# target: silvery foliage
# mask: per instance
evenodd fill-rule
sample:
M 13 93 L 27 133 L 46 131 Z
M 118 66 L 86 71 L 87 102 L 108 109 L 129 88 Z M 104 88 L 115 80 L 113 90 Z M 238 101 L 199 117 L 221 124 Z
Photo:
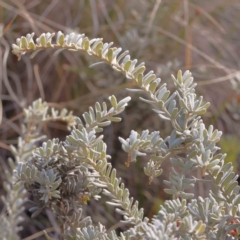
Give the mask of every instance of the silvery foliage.
M 91 231 L 91 217 L 82 218 L 82 211 L 86 205 L 87 201 L 93 198 L 97 200 L 100 198 L 99 193 L 105 188 L 104 194 L 110 196 L 115 203 L 124 208 L 123 213 L 128 221 L 136 223 L 141 221 L 143 214 L 142 210 L 138 211 L 137 216 L 132 217 L 132 210 L 136 208 L 138 204 L 136 201 L 132 206 L 126 205 L 126 201 L 130 203 L 128 191 L 125 189 L 124 184 L 120 184 L 121 179 L 116 179 L 116 170 L 111 167 L 106 160 L 110 157 L 106 153 L 106 144 L 102 141 L 103 135 L 95 135 L 102 131 L 102 127 L 109 125 L 113 121 L 117 122 L 122 119 L 116 116 L 124 110 L 131 97 L 127 97 L 118 102 L 114 95 L 108 98 L 112 106 L 109 110 L 105 102 L 101 104 L 97 102 L 94 108 L 90 107 L 89 112 L 85 112 L 82 117 L 84 121 L 79 118 L 74 118 L 77 126 L 72 126 L 71 134 L 67 136 L 65 141 L 61 142 L 57 139 L 53 139 L 43 143 L 41 147 L 32 150 L 32 155 L 27 162 L 19 162 L 16 172 L 17 178 L 24 183 L 25 188 L 33 195 L 35 205 L 30 210 L 32 217 L 36 217 L 44 208 L 50 208 L 56 213 L 58 221 L 66 237 L 73 236 L 79 227 L 84 233 L 87 226 L 87 231 Z M 31 113 L 26 110 L 26 116 L 32 118 Z M 43 121 L 46 115 L 44 110 L 42 116 Z M 61 120 L 66 119 L 65 114 Z M 39 113 L 35 119 L 39 119 Z M 81 236 L 81 230 L 78 235 Z
M 107 203 L 115 207 L 117 212 L 124 216 L 124 222 L 132 223 L 133 227 L 118 237 L 113 232 L 106 237 L 104 227 L 95 227 L 91 225 L 81 228 L 82 234 L 89 232 L 90 235 L 75 235 L 77 239 L 213 239 L 238 239 L 240 205 L 239 185 L 231 163 L 224 164 L 225 154 L 219 153 L 216 144 L 220 139 L 222 133 L 211 126 L 206 128 L 200 116 L 205 113 L 210 104 L 203 102 L 203 97 L 195 94 L 196 85 L 190 72 L 178 72 L 177 77 L 171 76 L 177 91 L 172 93 L 168 90 L 166 84 L 161 84 L 161 80 L 151 71 L 145 74 L 145 63 L 137 65 L 137 59 L 131 60 L 128 51 L 122 52 L 121 48 L 111 47 L 113 43 L 103 43 L 100 38 L 90 40 L 82 34 L 72 33 L 68 35 L 58 32 L 56 43 L 52 43 L 53 33 L 44 33 L 34 41 L 32 33 L 17 39 L 17 44 L 13 44 L 13 52 L 20 60 L 22 55 L 28 52 L 33 52 L 32 57 L 42 50 L 47 48 L 56 49 L 58 53 L 63 50 L 85 52 L 102 60 L 95 64 L 107 63 L 115 70 L 121 72 L 137 85 L 140 89 L 128 89 L 134 92 L 142 92 L 149 97 L 139 99 L 150 104 L 161 119 L 168 121 L 172 124 L 173 130 L 169 136 L 163 139 L 158 131 L 150 133 L 147 129 L 140 134 L 133 130 L 127 139 L 119 138 L 123 149 L 128 155 L 126 166 L 135 161 L 140 157 L 146 155 L 150 158 L 143 172 L 149 177 L 149 183 L 162 173 L 161 164 L 167 160 L 172 166 L 172 170 L 169 174 L 169 179 L 164 181 L 168 188 L 163 190 L 174 198 L 165 202 L 158 213 L 150 223 L 147 218 L 143 218 L 143 209 L 138 210 L 138 202 L 133 203 L 133 199 L 129 197 L 129 192 L 116 176 L 116 170 L 112 168 L 106 153 L 106 146 L 101 136 L 96 137 L 96 132 L 100 132 L 102 127 L 113 121 L 118 121 L 115 116 L 104 120 L 102 125 L 97 124 L 102 116 L 99 112 L 103 111 L 103 116 L 107 111 L 106 106 L 100 109 L 98 104 L 83 115 L 85 123 L 77 119 L 78 126 L 73 128 L 71 135 L 67 136 L 66 141 L 60 143 L 57 139 L 49 141 L 33 152 L 33 161 L 21 164 L 18 171 L 18 177 L 24 182 L 27 189 L 35 189 L 34 193 L 39 199 L 38 210 L 50 203 L 59 208 L 56 203 L 62 198 L 63 209 L 69 209 L 65 202 L 69 200 L 61 194 L 68 189 L 68 194 L 76 201 L 76 196 L 81 199 L 78 208 L 82 209 L 83 196 L 99 199 L 99 191 L 113 199 Z M 188 191 L 200 181 L 210 182 L 213 186 L 207 198 L 193 199 L 194 195 Z M 62 177 L 64 173 L 75 181 L 69 188 L 67 183 L 65 190 L 61 190 L 67 179 Z M 110 99 L 113 111 L 117 110 L 121 101 L 118 103 L 113 95 Z M 206 180 L 196 178 L 193 173 L 199 169 L 203 178 L 207 176 Z M 130 99 L 126 99 L 121 103 L 125 106 Z M 100 230 L 102 237 L 96 236 Z M 76 190 L 73 186 L 80 183 Z
M 10 239 L 13 240 L 17 240 L 19 239 L 18 232 L 22 230 L 22 229 L 23 228 L 18 225 L 24 220 L 21 214 L 24 209 L 23 204 L 25 203 L 26 199 L 26 191 L 23 187 L 21 183 L 19 182 L 16 183 L 16 177 L 12 176 L 11 172 L 6 169 L 5 172 L 6 181 L 4 181 L 3 185 L 4 189 L 6 192 L 5 196 L 1 196 L 1 199 L 4 204 L 4 207 L 1 213 L 0 217 L 1 221 L 0 228 L 0 236 L 2 240 L 6 240 Z M 9 160 L 11 171 L 12 171 L 16 168 L 16 164 L 10 159 Z
M 53 121 L 61 119 L 62 121 L 66 121 L 69 127 L 74 124 L 76 116 L 75 118 L 70 111 L 69 114 L 66 109 L 61 110 L 61 112 L 53 108 L 49 108 L 46 102 L 42 102 L 42 100 L 38 100 L 33 102 L 32 106 L 24 110 L 24 114 L 25 118 L 24 122 L 21 127 L 22 131 L 22 136 L 19 137 L 18 140 L 17 148 L 13 146 L 10 146 L 12 152 L 15 157 L 15 163 L 10 158 L 8 161 L 10 165 L 11 171 L 16 170 L 18 163 L 22 162 L 23 163 L 29 161 L 32 157 L 32 152 L 36 147 L 36 143 L 46 138 L 46 136 L 41 135 L 40 130 L 44 122 L 49 121 Z M 0 235 L 1 239 L 19 239 L 17 232 L 22 228 L 18 227 L 19 223 L 24 220 L 21 215 L 24 209 L 23 205 L 26 200 L 26 191 L 22 183 L 18 181 L 17 175 L 12 175 L 9 171 L 5 170 L 5 175 L 7 180 L 4 183 L 4 188 L 6 192 L 6 195 L 1 197 L 4 204 L 4 208 L 2 212 L 0 217 L 2 221 L 0 225 Z

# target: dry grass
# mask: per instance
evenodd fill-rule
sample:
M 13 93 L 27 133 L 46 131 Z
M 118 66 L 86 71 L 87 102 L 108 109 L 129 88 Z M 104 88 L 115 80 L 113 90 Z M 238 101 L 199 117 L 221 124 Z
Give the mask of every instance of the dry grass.
M 124 77 L 112 71 L 108 66 L 100 65 L 93 69 L 87 67 L 95 60 L 88 57 L 70 52 L 63 52 L 57 57 L 52 57 L 52 52 L 41 52 L 32 60 L 25 56 L 20 63 L 11 53 L 11 45 L 19 36 L 32 32 L 38 35 L 43 32 L 55 32 L 59 30 L 68 33 L 73 31 L 83 33 L 90 37 L 103 37 L 105 41 L 114 42 L 118 46 L 130 51 L 131 55 L 141 61 L 145 61 L 148 68 L 156 71 L 163 80 L 168 82 L 170 78 L 170 73 L 175 73 L 179 69 L 188 69 L 192 71 L 195 79 L 199 84 L 198 91 L 204 96 L 205 100 L 211 102 L 211 109 L 206 118 L 207 123 L 213 123 L 219 129 L 238 138 L 240 134 L 239 123 L 226 110 L 226 106 L 233 99 L 238 97 L 231 88 L 230 80 L 239 74 L 240 43 L 239 39 L 240 31 L 240 4 L 239 0 L 214 0 L 210 1 L 168 0 L 157 1 L 147 0 L 104 0 L 69 0 L 65 1 L 53 0 L 42 1 L 38 0 L 0 0 L 0 92 L 3 105 L 2 116 L 2 122 L 0 126 L 0 162 L 5 163 L 10 155 L 9 144 L 16 144 L 17 136 L 22 133 L 20 127 L 22 120 L 22 108 L 27 106 L 34 100 L 40 97 L 49 102 L 54 106 L 67 107 L 79 115 L 97 100 L 102 101 L 111 94 L 121 97 L 129 94 L 123 89 L 130 85 Z M 109 152 L 112 156 L 113 165 L 118 169 L 118 173 L 124 180 L 132 195 L 140 201 L 140 206 L 146 208 L 150 218 L 158 209 L 159 203 L 166 198 L 162 190 L 162 179 L 156 179 L 151 187 L 147 187 L 142 168 L 144 164 L 144 159 L 126 170 L 124 164 L 126 156 L 121 149 L 116 136 L 128 136 L 131 129 L 139 130 L 148 128 L 152 130 L 160 130 L 163 135 L 169 134 L 170 127 L 153 114 L 148 105 L 137 102 L 137 97 L 133 97 L 133 101 L 127 112 L 122 114 L 123 122 L 119 124 L 115 124 L 105 129 L 106 140 Z M 112 212 L 112 208 L 98 207 L 95 203 L 90 205 L 88 213 L 98 215 L 97 221 L 108 222 L 109 227 L 116 223 L 120 217 Z M 47 212 L 39 218 L 33 221 L 32 227 L 24 230 L 22 236 L 27 236 L 54 224 L 54 218 Z M 51 123 L 44 128 L 44 132 L 51 138 L 56 137 L 63 139 L 67 132 L 65 126 L 61 123 Z M 166 171 L 169 165 L 165 163 Z M 1 164 L 3 169 L 6 164 Z M 164 179 L 169 175 L 165 174 Z

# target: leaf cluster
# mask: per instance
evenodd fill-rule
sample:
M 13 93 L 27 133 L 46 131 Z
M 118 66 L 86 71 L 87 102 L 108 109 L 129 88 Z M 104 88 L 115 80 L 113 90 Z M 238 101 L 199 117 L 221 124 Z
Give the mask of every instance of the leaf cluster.
M 62 143 L 55 139 L 43 143 L 41 147 L 31 151 L 32 155 L 28 160 L 19 164 L 16 177 L 24 183 L 26 189 L 34 195 L 37 206 L 32 209 L 34 216 L 46 207 L 50 207 L 57 215 L 63 233 L 75 239 L 219 239 L 238 238 L 232 233 L 240 231 L 239 212 L 240 195 L 237 180 L 238 176 L 234 173 L 231 163 L 224 164 L 225 154 L 221 154 L 216 144 L 220 139 L 222 133 L 211 126 L 206 128 L 201 117 L 206 111 L 210 104 L 204 102 L 202 96 L 198 97 L 195 90 L 197 84 L 193 82 L 192 74 L 187 70 L 184 74 L 180 70 L 176 77 L 171 76 L 176 89 L 172 94 L 167 88 L 167 84 L 161 82 L 152 71 L 145 73 L 146 68 L 144 63 L 137 64 L 137 59 L 132 60 L 128 51 L 122 52 L 121 48 L 112 47 L 112 43 L 103 43 L 102 39 L 98 38 L 90 40 L 83 34 L 72 33 L 67 36 L 58 31 L 55 44 L 51 41 L 55 33 L 44 33 L 34 41 L 32 33 L 19 38 L 13 46 L 13 53 L 20 59 L 24 53 L 33 52 L 33 57 L 40 51 L 46 49 L 55 49 L 57 54 L 63 50 L 79 52 L 84 52 L 101 60 L 98 64 L 105 63 L 109 64 L 113 69 L 122 73 L 136 85 L 139 89 L 127 89 L 134 92 L 140 92 L 145 95 L 139 99 L 148 103 L 162 120 L 169 121 L 172 126 L 172 131 L 166 138 L 162 138 L 159 131 L 150 132 L 146 130 L 140 134 L 133 130 L 127 139 L 119 138 L 123 149 L 128 155 L 126 167 L 143 155 L 149 158 L 143 172 L 149 177 L 149 184 L 163 172 L 161 166 L 164 161 L 172 165 L 172 170 L 169 174 L 169 179 L 163 182 L 168 186 L 163 190 L 172 196 L 173 200 L 166 201 L 158 213 L 150 223 L 145 217 L 142 209 L 138 209 L 138 202 L 129 197 L 129 191 L 117 176 L 116 169 L 112 168 L 110 161 L 110 157 L 106 152 L 107 147 L 103 140 L 103 136 L 99 134 L 104 126 L 121 120 L 117 115 L 123 111 L 131 99 L 128 97 L 118 102 L 114 95 L 109 98 L 111 107 L 108 111 L 106 102 L 101 105 L 97 103 L 83 114 L 83 121 L 79 118 L 73 118 L 65 112 L 59 114 L 67 121 L 76 123 L 71 126 L 71 132 Z M 100 223 L 97 227 L 93 226 L 89 217 L 81 219 L 82 211 L 88 200 L 99 200 L 101 192 L 111 199 L 105 203 L 115 207 L 117 212 L 123 215 L 123 222 L 132 224 L 131 228 L 117 236 L 115 232 L 108 233 Z M 194 199 L 194 194 L 189 191 L 199 182 L 210 182 L 213 187 L 207 198 Z M 28 119 L 37 118 L 43 119 L 47 118 L 45 105 L 42 110 L 29 112 L 25 111 Z M 195 171 L 200 171 L 202 179 L 193 176 Z M 57 117 L 57 113 L 52 116 Z

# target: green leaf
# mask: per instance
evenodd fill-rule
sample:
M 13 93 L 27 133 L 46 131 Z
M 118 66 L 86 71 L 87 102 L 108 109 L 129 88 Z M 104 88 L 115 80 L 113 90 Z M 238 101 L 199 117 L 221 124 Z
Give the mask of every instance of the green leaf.
M 182 72 L 180 69 L 177 74 L 177 79 L 180 85 L 182 85 L 183 82 L 182 77 Z
M 112 62 L 113 58 L 113 50 L 111 47 L 108 51 L 107 56 L 108 61 L 111 62 Z
M 89 40 L 86 36 L 83 40 L 82 45 L 83 49 L 87 51 L 88 51 L 90 46 Z
M 116 97 L 113 95 L 109 97 L 109 99 L 113 108 L 116 110 L 118 106 Z
M 123 67 L 126 72 L 128 72 L 129 69 L 131 65 L 132 61 L 130 60 L 126 62 Z
M 143 82 L 143 74 L 139 74 L 137 78 L 137 81 L 140 86 L 142 86 Z
M 27 49 L 28 47 L 28 42 L 25 36 L 24 38 L 22 35 L 21 40 L 20 47 L 24 49 Z

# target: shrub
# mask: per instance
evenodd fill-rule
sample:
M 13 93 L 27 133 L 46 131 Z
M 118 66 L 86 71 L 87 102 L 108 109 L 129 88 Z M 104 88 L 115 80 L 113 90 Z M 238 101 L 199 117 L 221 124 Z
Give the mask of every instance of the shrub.
M 222 133 L 211 126 L 206 128 L 200 116 L 205 113 L 210 104 L 204 102 L 202 96 L 198 97 L 195 93 L 196 84 L 190 72 L 178 72 L 177 77 L 171 76 L 177 91 L 172 93 L 167 89 L 167 85 L 157 78 L 153 71 L 145 72 L 145 63 L 137 64 L 137 59 L 131 60 L 128 51 L 122 52 L 121 48 L 111 47 L 113 43 L 105 43 L 99 38 L 90 40 L 82 34 L 76 34 L 72 33 L 68 35 L 58 32 L 56 43 L 52 43 L 53 34 L 47 33 L 42 35 L 34 41 L 32 33 L 17 39 L 17 44 L 13 44 L 13 52 L 20 60 L 22 55 L 28 52 L 33 52 L 32 57 L 42 50 L 49 49 L 55 49 L 57 53 L 64 50 L 83 52 L 102 60 L 94 65 L 105 63 L 109 64 L 113 69 L 122 73 L 139 88 L 127 90 L 142 93 L 141 100 L 150 104 L 154 111 L 162 120 L 169 121 L 173 127 L 170 135 L 163 139 L 158 131 L 150 132 L 146 129 L 140 133 L 132 130 L 129 137 L 125 139 L 119 137 L 123 149 L 127 154 L 127 159 L 125 163 L 127 167 L 142 156 L 147 156 L 149 160 L 143 170 L 149 178 L 148 185 L 163 172 L 161 166 L 164 160 L 173 166 L 168 179 L 163 181 L 167 187 L 163 190 L 172 196 L 172 200 L 165 201 L 157 214 L 151 221 L 144 215 L 144 211 L 138 207 L 138 201 L 133 199 L 121 179 L 117 177 L 117 171 L 111 166 L 110 157 L 106 151 L 107 147 L 101 134 L 104 127 L 114 122 L 122 121 L 119 115 L 127 106 L 131 98 L 127 97 L 119 101 L 113 96 L 109 97 L 110 108 L 106 103 L 97 103 L 86 112 L 80 118 L 73 115 L 65 109 L 59 112 L 40 99 L 36 101 L 28 108 L 24 110 L 25 122 L 22 128 L 23 137 L 19 137 L 17 148 L 11 147 L 17 166 L 11 181 L 5 186 L 8 194 L 5 200 L 7 209 L 12 209 L 4 219 L 1 232 L 3 239 L 17 239 L 18 224 L 22 219 L 17 217 L 23 210 L 22 206 L 25 200 L 23 193 L 27 190 L 33 197 L 35 206 L 29 209 L 32 213 L 32 217 L 36 217 L 44 208 L 48 208 L 55 213 L 60 229 L 60 239 L 200 239 L 238 239 L 238 232 L 240 228 L 239 217 L 239 207 L 240 199 L 238 182 L 231 163 L 224 164 L 225 154 L 221 154 L 216 144 L 220 139 Z M 110 199 L 105 203 L 112 206 L 123 216 L 122 222 L 128 226 L 128 230 L 118 233 L 114 231 L 109 231 L 100 223 L 94 225 L 90 216 L 83 217 L 83 212 L 88 206 L 88 201 L 97 200 L 104 194 Z M 59 119 L 67 123 L 70 133 L 63 142 L 58 139 L 50 139 L 42 143 L 41 147 L 37 146 L 44 138 L 39 130 L 44 122 Z M 207 198 L 197 197 L 189 190 L 195 187 L 198 182 L 210 185 L 211 189 Z M 201 170 L 201 178 L 195 176 L 197 170 Z M 16 168 L 15 163 L 11 162 L 12 169 Z M 15 231 L 9 232 L 10 227 Z M 17 178 L 17 185 L 13 184 Z M 47 239 L 52 239 L 46 234 Z

